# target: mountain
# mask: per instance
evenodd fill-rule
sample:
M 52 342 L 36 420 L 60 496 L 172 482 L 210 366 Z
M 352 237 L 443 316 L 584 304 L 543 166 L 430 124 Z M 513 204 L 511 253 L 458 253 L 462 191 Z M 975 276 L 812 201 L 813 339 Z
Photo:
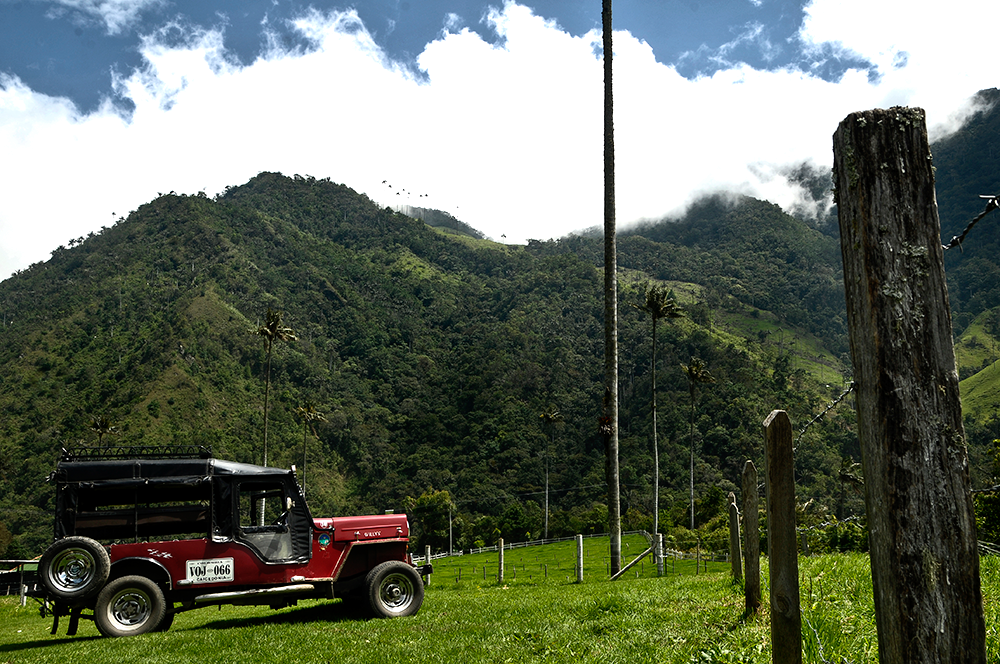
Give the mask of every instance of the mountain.
M 513 537 L 539 534 L 545 464 L 550 468 L 551 533 L 604 530 L 603 447 L 598 433 L 603 349 L 600 240 L 576 236 L 517 248 L 437 230 L 330 181 L 263 173 L 213 200 L 200 196 L 163 195 L 105 229 L 0 283 L 3 344 L 0 349 L 0 405 L 5 413 L 0 440 L 0 520 L 14 536 L 8 555 L 36 554 L 48 534 L 52 487 L 43 482 L 61 448 L 83 444 L 209 444 L 220 457 L 248 461 L 260 459 L 265 351 L 256 330 L 268 308 L 279 310 L 298 338 L 274 349 L 268 459 L 277 465 L 305 464 L 311 505 L 318 514 L 399 509 L 447 489 L 460 517 L 455 526 L 462 542 L 491 541 L 498 529 Z M 802 422 L 842 387 L 844 341 L 840 327 L 822 324 L 825 305 L 835 308 L 839 266 L 832 241 L 768 203 L 707 201 L 688 221 L 645 228 L 621 237 L 622 478 L 626 523 L 642 528 L 650 517 L 649 322 L 635 306 L 648 279 L 669 284 L 689 316 L 660 326 L 658 415 L 664 491 L 664 523 L 685 523 L 690 401 L 681 365 L 695 356 L 705 360 L 717 382 L 700 390 L 695 404 L 700 524 L 721 513 L 723 492 L 735 488 L 744 457 L 760 458 L 759 424 L 772 408 L 786 408 Z M 847 412 L 817 436 L 806 482 L 835 510 L 835 471 L 843 454 L 856 456 Z M 307 402 L 325 414 L 315 438 L 294 415 Z M 90 426 L 95 417 L 105 417 L 118 431 L 99 435 Z M 563 421 L 546 430 L 540 414 L 559 410 Z
M 422 221 L 431 227 L 478 239 L 485 239 L 485 235 L 447 212 L 440 210 L 408 206 L 404 206 L 398 210 L 407 215 Z
M 424 543 L 447 545 L 449 504 L 456 547 L 542 534 L 546 468 L 549 476 L 549 535 L 602 531 L 606 528 L 603 445 L 598 430 L 603 374 L 602 239 L 582 234 L 518 247 L 495 243 L 442 212 L 409 210 L 425 221 L 382 207 L 347 187 L 325 180 L 263 173 L 217 197 L 163 195 L 111 226 L 53 251 L 52 257 L 0 283 L 0 541 L 0 556 L 36 556 L 51 535 L 52 486 L 45 481 L 61 448 L 82 445 L 209 444 L 220 458 L 258 462 L 261 454 L 266 353 L 257 329 L 269 309 L 279 311 L 298 339 L 276 345 L 272 356 L 269 462 L 305 471 L 310 504 L 316 514 L 408 509 Z M 626 529 L 651 525 L 651 323 L 637 307 L 649 283 L 669 286 L 687 316 L 658 324 L 657 422 L 661 468 L 661 525 L 679 537 L 686 535 L 691 422 L 694 418 L 697 520 L 708 540 L 721 536 L 726 492 L 736 489 L 745 458 L 762 463 L 760 424 L 773 408 L 785 409 L 800 430 L 842 392 L 850 373 L 837 231 L 792 217 L 770 202 L 720 195 L 699 201 L 682 220 L 666 220 L 619 232 L 622 507 Z M 996 411 L 1000 328 L 1000 234 L 989 216 L 946 258 L 975 482 L 992 475 L 988 451 L 1000 432 Z M 797 490 L 807 522 L 863 512 L 852 469 L 860 457 L 849 399 L 797 435 Z M 1000 133 L 995 91 L 986 91 L 981 110 L 963 131 L 933 147 L 944 236 L 951 237 L 983 208 L 979 194 L 997 191 L 990 159 Z M 695 356 L 705 362 L 716 382 L 699 386 L 692 404 L 683 368 Z M 312 432 L 294 413 L 309 403 L 325 416 Z M 97 417 L 115 428 L 92 427 Z
M 961 246 L 946 250 L 945 260 L 956 345 L 956 360 L 961 380 L 963 409 L 973 433 L 991 441 L 1000 437 L 1000 425 L 997 421 L 997 395 L 1000 391 L 1000 377 L 994 370 L 1000 333 L 997 323 L 1000 317 L 1000 215 L 994 210 L 981 219 L 969 232 Z M 1000 90 L 992 89 L 979 92 L 975 99 L 981 110 L 973 115 L 960 132 L 932 145 L 936 190 L 944 244 L 961 234 L 973 219 L 984 211 L 987 201 L 980 196 L 1000 194 Z

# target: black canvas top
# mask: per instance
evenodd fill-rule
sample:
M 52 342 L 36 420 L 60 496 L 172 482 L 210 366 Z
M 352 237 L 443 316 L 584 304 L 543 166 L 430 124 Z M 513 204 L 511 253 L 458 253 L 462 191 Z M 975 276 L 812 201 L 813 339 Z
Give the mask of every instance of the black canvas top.
M 181 480 L 185 478 L 200 479 L 215 476 L 241 476 L 274 477 L 292 474 L 292 470 L 266 467 L 217 459 L 124 459 L 102 460 L 74 460 L 59 461 L 53 478 L 59 483 L 130 484 L 136 481 Z

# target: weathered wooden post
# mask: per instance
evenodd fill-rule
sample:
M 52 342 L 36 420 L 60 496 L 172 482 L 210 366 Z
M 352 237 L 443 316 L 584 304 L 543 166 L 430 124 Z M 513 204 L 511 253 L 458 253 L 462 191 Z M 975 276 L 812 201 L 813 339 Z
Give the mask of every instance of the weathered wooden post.
M 792 428 L 786 411 L 774 410 L 764 422 L 766 507 L 768 523 L 768 551 L 769 563 L 772 661 L 776 664 L 802 664 L 800 607 L 798 582 L 797 539 L 795 527 L 795 502 Z
M 657 569 L 657 576 L 662 577 L 665 573 L 665 564 L 663 559 L 664 553 L 664 538 L 662 533 L 657 533 L 658 560 Z
M 976 532 L 960 403 L 931 158 L 923 110 L 897 107 L 850 114 L 834 133 L 834 171 L 843 258 L 845 290 L 858 415 L 858 432 L 862 451 L 880 662 L 985 662 L 985 633 Z
M 758 490 L 758 476 L 756 468 L 751 460 L 747 460 L 742 474 L 744 558 L 745 572 L 745 591 L 746 611 L 747 615 L 755 613 L 759 609 L 761 601 Z
M 498 545 L 498 583 L 504 583 L 504 542 L 503 538 L 499 538 Z
M 742 562 L 739 519 L 739 511 L 737 506 L 735 493 L 730 492 L 728 512 L 729 516 L 730 544 L 730 556 L 733 581 L 737 582 L 741 581 L 743 576 L 742 569 Z
M 424 563 L 428 565 L 431 561 L 431 545 L 425 545 L 425 554 Z M 431 582 L 431 575 L 427 573 L 424 577 L 424 585 L 429 586 Z
M 577 550 L 576 580 L 580 584 L 583 580 L 583 565 L 584 561 L 583 544 L 583 537 L 581 533 L 576 536 Z
M 656 573 L 657 577 L 662 577 L 664 574 L 664 568 L 662 538 L 662 534 L 654 531 L 654 557 L 656 564 Z

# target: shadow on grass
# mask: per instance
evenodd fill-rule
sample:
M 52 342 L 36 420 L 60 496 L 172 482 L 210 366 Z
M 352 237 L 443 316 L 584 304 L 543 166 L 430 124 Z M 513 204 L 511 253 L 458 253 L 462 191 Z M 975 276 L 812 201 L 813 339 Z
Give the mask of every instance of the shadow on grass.
M 278 625 L 307 622 L 334 622 L 363 621 L 372 619 L 355 605 L 340 601 L 299 608 L 294 607 L 256 616 L 214 620 L 190 629 L 225 629 L 235 627 L 245 627 L 263 625 Z
M 38 640 L 19 643 L 7 644 L 0 644 L 0 653 L 12 653 L 27 650 L 32 650 L 71 643 L 77 643 L 85 641 L 91 641 L 103 638 L 99 636 L 85 636 L 81 637 L 75 636 L 70 636 L 64 638 L 48 640 Z
M 278 625 L 307 622 L 322 622 L 333 623 L 338 622 L 361 621 L 371 619 L 355 606 L 342 601 L 332 602 L 300 608 L 292 607 L 257 616 L 209 621 L 189 628 L 170 630 L 174 631 L 185 631 L 209 629 L 216 630 L 238 627 L 249 627 L 263 625 Z M 61 638 L 28 641 L 22 643 L 0 644 L 0 653 L 10 653 L 103 639 L 107 637 L 95 636 L 68 636 Z M 213 607 L 204 607 L 193 611 L 209 612 Z

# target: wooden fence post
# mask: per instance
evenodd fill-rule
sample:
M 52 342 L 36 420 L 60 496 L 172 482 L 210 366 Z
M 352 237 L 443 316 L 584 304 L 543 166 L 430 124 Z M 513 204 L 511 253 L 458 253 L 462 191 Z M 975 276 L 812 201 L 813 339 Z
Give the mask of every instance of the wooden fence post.
M 737 506 L 735 493 L 730 492 L 728 512 L 729 516 L 730 544 L 730 556 L 733 581 L 737 582 L 741 581 L 743 576 L 739 518 L 739 511 Z
M 660 577 L 664 576 L 665 572 L 665 564 L 663 559 L 664 555 L 664 540 L 663 533 L 657 533 L 658 560 L 657 569 L 657 576 Z
M 801 623 L 798 580 L 798 558 L 795 516 L 795 502 L 792 428 L 786 411 L 774 410 L 764 422 L 765 452 L 766 504 L 768 524 L 768 551 L 769 563 L 772 661 L 776 664 L 802 664 Z
M 503 538 L 499 538 L 498 547 L 498 583 L 504 583 L 504 542 Z
M 976 533 L 952 336 L 952 331 L 931 159 L 923 110 L 899 107 L 850 114 L 834 133 L 834 171 L 843 259 L 846 303 L 858 415 L 858 433 L 862 451 L 880 662 L 886 664 L 905 662 L 985 662 L 985 631 Z
M 761 602 L 760 565 L 759 515 L 758 500 L 758 476 L 756 468 L 751 460 L 747 460 L 745 464 L 742 477 L 743 523 L 746 615 L 757 613 Z
M 425 554 L 424 563 L 428 565 L 431 561 L 431 545 L 425 545 Z M 424 585 L 429 586 L 431 582 L 431 576 L 431 574 L 424 575 Z
M 654 541 L 655 551 L 654 555 L 656 563 L 656 573 L 657 577 L 662 577 L 664 574 L 663 547 L 663 540 L 662 533 L 656 532 L 654 534 L 655 539 Z
M 583 565 L 584 561 L 583 544 L 583 537 L 581 533 L 576 536 L 577 550 L 576 581 L 580 584 L 583 580 Z

